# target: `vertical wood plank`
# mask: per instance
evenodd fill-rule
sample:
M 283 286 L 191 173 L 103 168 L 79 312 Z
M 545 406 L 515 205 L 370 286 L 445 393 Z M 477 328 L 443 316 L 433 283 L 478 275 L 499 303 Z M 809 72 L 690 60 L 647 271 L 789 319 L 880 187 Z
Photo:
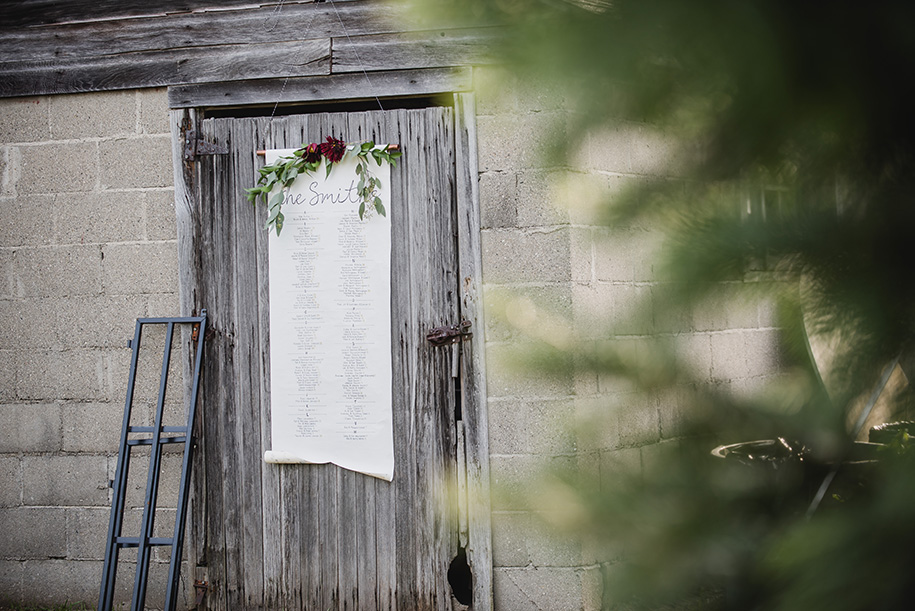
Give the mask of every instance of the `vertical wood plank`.
M 485 371 L 485 322 L 481 299 L 482 292 L 480 220 L 474 98 L 472 94 L 455 94 L 455 156 L 457 211 L 457 225 L 459 245 L 459 276 L 462 318 L 472 323 L 473 336 L 462 343 L 462 411 L 464 416 L 469 540 L 467 556 L 473 577 L 473 609 L 488 610 L 493 606 L 491 524 L 489 464 L 488 421 Z

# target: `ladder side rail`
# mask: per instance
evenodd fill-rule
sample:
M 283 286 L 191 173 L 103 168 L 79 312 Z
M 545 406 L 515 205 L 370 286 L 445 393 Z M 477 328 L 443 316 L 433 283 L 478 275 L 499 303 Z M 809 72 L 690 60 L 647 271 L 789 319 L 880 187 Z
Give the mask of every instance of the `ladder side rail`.
M 115 540 L 121 533 L 127 476 L 129 468 L 129 450 L 127 440 L 135 386 L 136 371 L 141 340 L 141 322 L 137 321 L 133 340 L 130 344 L 132 350 L 122 427 L 119 444 L 118 458 L 113 486 L 112 506 L 110 516 L 98 610 L 103 611 L 111 611 L 116 577 L 119 547 Z
M 187 490 L 190 478 L 190 470 L 193 447 L 192 433 L 196 412 L 202 359 L 206 334 L 206 310 L 202 309 L 198 322 L 199 328 L 194 365 L 193 378 L 187 417 L 187 427 L 185 437 L 185 444 L 180 481 L 171 557 L 168 576 L 166 598 L 164 607 L 165 611 L 174 611 L 177 601 L 178 578 L 183 550 L 183 544 L 186 522 L 186 512 L 188 501 Z
M 153 531 L 158 490 L 162 448 L 161 433 L 165 398 L 172 345 L 174 322 L 168 320 L 167 327 L 154 424 L 153 439 L 149 461 L 147 482 L 140 536 L 133 596 L 131 607 L 132 611 L 143 611 L 145 601 L 151 548 L 149 542 Z

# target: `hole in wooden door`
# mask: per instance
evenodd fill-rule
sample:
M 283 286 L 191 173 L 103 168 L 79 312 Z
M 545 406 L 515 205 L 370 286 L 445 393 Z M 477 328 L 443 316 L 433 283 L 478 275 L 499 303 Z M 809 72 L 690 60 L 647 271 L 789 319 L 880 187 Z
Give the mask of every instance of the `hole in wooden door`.
M 467 561 L 466 551 L 464 547 L 460 547 L 457 554 L 450 563 L 447 575 L 449 583 L 451 587 L 454 598 L 463 605 L 470 605 L 472 601 L 472 574 Z

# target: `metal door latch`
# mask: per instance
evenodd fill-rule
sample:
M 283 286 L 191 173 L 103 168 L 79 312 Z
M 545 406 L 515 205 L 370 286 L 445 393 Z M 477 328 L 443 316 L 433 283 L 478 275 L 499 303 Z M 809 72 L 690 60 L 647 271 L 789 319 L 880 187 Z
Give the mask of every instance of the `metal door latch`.
M 470 321 L 465 320 L 458 324 L 449 326 L 442 326 L 434 328 L 427 333 L 426 338 L 430 343 L 436 346 L 443 346 L 457 343 L 463 339 L 472 335 Z
M 185 134 L 185 147 L 184 154 L 185 160 L 191 161 L 195 160 L 197 156 L 203 155 L 228 154 L 228 150 L 227 146 L 209 142 L 202 139 L 198 139 L 196 130 L 187 130 Z

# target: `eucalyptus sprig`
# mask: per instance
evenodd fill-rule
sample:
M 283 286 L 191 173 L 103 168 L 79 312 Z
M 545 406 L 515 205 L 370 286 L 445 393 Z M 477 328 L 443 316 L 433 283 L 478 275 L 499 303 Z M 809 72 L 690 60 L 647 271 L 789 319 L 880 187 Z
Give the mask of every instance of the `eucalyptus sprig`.
M 326 176 L 330 176 L 332 169 L 349 154 L 356 157 L 356 173 L 359 179 L 356 189 L 360 204 L 358 211 L 361 220 L 369 210 L 386 217 L 386 211 L 376 190 L 382 185 L 380 179 L 371 173 L 369 159 L 373 159 L 379 167 L 384 160 L 396 167 L 396 161 L 402 154 L 394 145 L 375 145 L 373 141 L 347 145 L 341 140 L 328 136 L 324 142 L 307 144 L 293 152 L 292 156 L 279 158 L 276 162 L 260 168 L 257 186 L 245 190 L 247 197 L 254 205 L 261 196 L 268 206 L 267 230 L 274 227 L 279 236 L 284 222 L 282 207 L 286 191 L 300 174 L 312 174 L 317 171 L 323 160 L 326 164 Z M 271 195 L 272 190 L 279 185 L 280 189 Z

